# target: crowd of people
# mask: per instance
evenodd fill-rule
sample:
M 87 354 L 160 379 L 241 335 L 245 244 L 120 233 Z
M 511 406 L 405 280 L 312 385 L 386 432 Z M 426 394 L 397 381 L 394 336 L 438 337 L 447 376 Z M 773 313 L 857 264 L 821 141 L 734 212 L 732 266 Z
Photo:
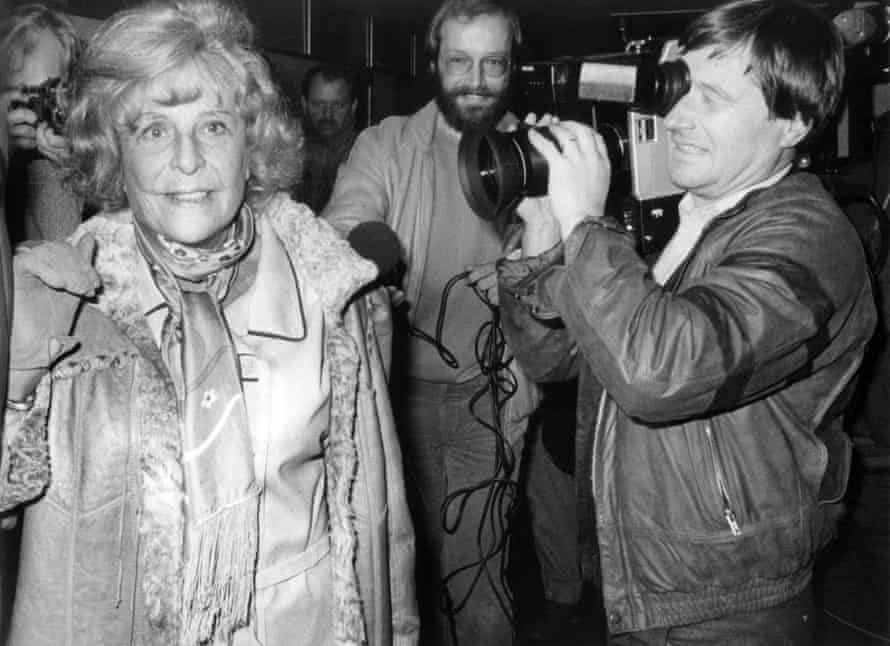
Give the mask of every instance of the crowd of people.
M 732 0 L 692 20 L 676 51 L 690 84 L 665 111 L 670 179 L 682 192 L 677 229 L 658 256 L 641 256 L 634 237 L 606 206 L 612 175 L 606 142 L 591 126 L 548 114 L 515 115 L 510 96 L 524 35 L 517 13 L 501 0 L 445 0 L 430 22 L 425 43 L 436 93 L 418 111 L 358 128 L 359 84 L 355 71 L 323 63 L 306 73 L 297 103 L 284 96 L 245 12 L 224 0 L 150 0 L 115 12 L 83 43 L 65 15 L 36 4 L 21 7 L 3 20 L 2 171 L 6 228 L 0 226 L 0 383 L 7 397 L 0 449 L 1 589 L 8 591 L 0 633 L 8 644 L 355 645 L 512 645 L 518 620 L 507 570 L 518 502 L 527 497 L 544 587 L 543 621 L 531 635 L 544 644 L 576 611 L 605 614 L 610 644 L 814 644 L 814 559 L 836 532 L 851 461 L 844 417 L 877 317 L 869 267 L 856 231 L 817 177 L 794 167 L 798 148 L 819 134 L 840 103 L 844 77 L 843 44 L 827 16 L 802 0 Z M 548 191 L 493 219 L 477 215 L 463 192 L 458 151 L 464 136 L 491 130 L 512 131 L 523 125 L 549 170 Z M 384 277 L 353 237 L 370 223 L 387 233 L 403 271 Z M 31 97 L 65 87 L 63 123 L 55 123 Z M 564 433 L 562 455 L 543 434 Z

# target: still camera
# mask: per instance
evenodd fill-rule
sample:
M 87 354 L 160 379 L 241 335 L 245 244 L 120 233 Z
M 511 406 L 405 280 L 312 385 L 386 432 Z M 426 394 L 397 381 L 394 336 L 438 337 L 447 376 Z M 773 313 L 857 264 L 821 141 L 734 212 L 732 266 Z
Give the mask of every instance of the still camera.
M 60 78 L 49 78 L 40 85 L 20 87 L 24 99 L 15 101 L 10 104 L 10 109 L 21 107 L 27 108 L 35 113 L 38 123 L 47 123 L 57 133 L 62 133 L 67 116 L 67 87 Z

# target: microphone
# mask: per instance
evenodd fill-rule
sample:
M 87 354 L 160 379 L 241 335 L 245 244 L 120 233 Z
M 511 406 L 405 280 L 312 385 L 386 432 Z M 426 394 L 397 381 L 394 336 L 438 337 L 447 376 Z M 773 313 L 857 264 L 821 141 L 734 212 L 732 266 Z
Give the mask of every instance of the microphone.
M 367 221 L 359 224 L 352 229 L 347 236 L 347 241 L 353 249 L 364 258 L 373 262 L 378 268 L 381 280 L 396 269 L 401 259 L 401 243 L 393 230 L 387 225 L 378 221 Z

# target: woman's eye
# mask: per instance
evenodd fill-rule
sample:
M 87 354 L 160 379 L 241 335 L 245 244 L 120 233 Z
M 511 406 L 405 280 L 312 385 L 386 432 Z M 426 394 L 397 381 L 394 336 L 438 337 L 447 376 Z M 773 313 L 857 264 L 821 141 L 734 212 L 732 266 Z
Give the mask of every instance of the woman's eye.
M 205 126 L 205 130 L 210 134 L 215 135 L 221 135 L 226 134 L 229 130 L 228 125 L 224 122 L 220 120 L 208 122 Z
M 151 140 L 155 140 L 163 138 L 166 134 L 167 130 L 162 124 L 150 124 L 139 131 L 140 138 Z

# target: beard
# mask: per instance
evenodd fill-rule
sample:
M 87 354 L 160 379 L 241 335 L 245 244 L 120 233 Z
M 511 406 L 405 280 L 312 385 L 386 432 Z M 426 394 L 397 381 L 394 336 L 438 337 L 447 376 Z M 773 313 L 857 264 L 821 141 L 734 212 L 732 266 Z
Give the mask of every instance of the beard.
M 505 85 L 503 91 L 495 92 L 483 87 L 459 86 L 449 90 L 444 89 L 440 78 L 438 79 L 436 91 L 436 102 L 444 118 L 449 125 L 459 132 L 464 133 L 487 131 L 495 127 L 507 112 L 509 100 L 509 84 Z M 457 103 L 460 97 L 470 95 L 494 98 L 492 102 L 480 106 L 462 107 Z

